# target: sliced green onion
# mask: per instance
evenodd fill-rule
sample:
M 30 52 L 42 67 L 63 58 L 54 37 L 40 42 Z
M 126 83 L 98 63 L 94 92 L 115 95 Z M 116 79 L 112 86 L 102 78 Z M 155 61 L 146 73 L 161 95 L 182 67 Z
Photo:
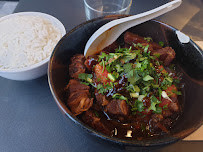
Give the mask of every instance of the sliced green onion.
M 102 64 L 103 68 L 102 73 L 104 72 L 105 68 L 105 63 L 103 59 L 102 60 Z
M 116 80 L 112 74 L 110 73 L 108 73 L 107 77 L 113 82 Z
M 135 93 L 130 93 L 130 96 L 133 98 L 138 98 L 139 97 L 139 93 L 137 92 Z

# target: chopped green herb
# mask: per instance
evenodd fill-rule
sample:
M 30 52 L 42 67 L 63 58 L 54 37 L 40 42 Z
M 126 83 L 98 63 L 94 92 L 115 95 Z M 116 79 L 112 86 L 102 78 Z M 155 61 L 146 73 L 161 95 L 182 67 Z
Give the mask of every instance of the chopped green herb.
M 85 85 L 89 85 L 90 84 L 86 82 L 82 82 L 82 80 L 80 83 Z
M 164 42 L 160 41 L 159 40 L 159 45 L 163 47 L 164 46 Z
M 159 87 L 158 89 L 158 92 L 160 101 L 161 101 L 162 91 Z
M 122 66 L 118 64 L 116 65 L 115 66 L 115 67 L 117 71 L 117 72 L 121 72 L 125 70 L 121 67 Z
M 145 40 L 148 42 L 152 41 L 152 38 L 150 37 L 144 37 L 144 41 Z
M 164 110 L 168 110 L 168 105 L 164 105 L 163 108 Z
M 124 96 L 118 93 L 115 94 L 111 97 L 114 99 L 126 100 L 124 101 L 128 102 L 128 99 Z
M 172 92 L 176 94 L 177 95 L 181 95 L 183 94 L 179 91 L 177 91 L 173 89 Z
M 138 98 L 139 97 L 139 93 L 130 93 L 130 96 L 133 98 Z
M 92 79 L 93 75 L 91 74 L 82 73 L 78 75 L 78 78 L 81 80 L 86 81 L 86 85 L 87 83 L 92 84 Z
M 176 83 L 180 83 L 180 80 L 178 79 L 174 79 L 172 80 Z
M 157 114 L 161 114 L 162 112 L 162 108 L 157 105 L 156 108 L 155 112 L 154 110 L 153 112 Z
M 149 47 L 149 45 L 147 45 L 146 47 L 145 45 L 144 52 L 147 52 Z
M 136 100 L 132 106 L 131 111 L 137 111 L 142 112 L 144 110 L 144 106 L 143 102 L 142 102 L 138 100 Z
M 149 75 L 147 75 L 142 79 L 145 81 L 153 80 L 154 78 Z
M 137 43 L 137 46 L 141 48 L 142 47 L 144 46 L 140 43 Z
M 116 80 L 114 76 L 110 73 L 109 72 L 107 77 L 113 82 Z
M 152 54 L 158 58 L 160 58 L 160 53 L 154 53 L 156 54 Z
M 94 112 L 97 118 L 98 116 L 99 118 L 99 114 L 95 109 Z

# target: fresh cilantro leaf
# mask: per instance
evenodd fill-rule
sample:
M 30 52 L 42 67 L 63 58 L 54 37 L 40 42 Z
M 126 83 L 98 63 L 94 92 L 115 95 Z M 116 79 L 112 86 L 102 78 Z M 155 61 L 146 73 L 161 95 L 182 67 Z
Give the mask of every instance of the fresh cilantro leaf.
M 154 80 L 154 78 L 149 75 L 147 75 L 142 79 L 145 81 Z
M 89 84 L 90 83 L 84 82 L 80 82 L 80 83 L 88 86 Z
M 149 61 L 147 60 L 145 60 L 141 62 L 141 66 L 140 70 L 143 71 L 146 69 L 147 69 L 147 67 L 149 63 Z
M 142 64 L 141 63 L 137 63 L 136 66 L 137 69 L 141 68 Z
M 106 66 L 106 70 L 110 73 L 111 72 L 111 68 L 109 64 L 107 65 Z
M 127 63 L 123 65 L 124 72 L 127 73 L 132 70 L 132 63 Z
M 160 58 L 160 53 L 154 53 L 153 55 L 157 57 L 158 58 Z
M 142 47 L 144 46 L 140 43 L 137 43 L 136 45 L 141 48 Z
M 98 84 L 97 87 L 98 91 L 99 90 L 104 87 L 103 86 L 102 84 Z
M 173 79 L 174 83 L 180 83 L 180 80 L 178 79 Z
M 137 112 L 136 111 L 142 112 L 144 109 L 144 105 L 142 101 L 136 100 L 132 106 L 131 111 Z
M 173 82 L 173 79 L 169 77 L 164 78 L 171 83 Z
M 145 54 L 148 50 L 149 46 L 150 45 L 146 45 L 144 49 Z
M 153 94 L 150 99 L 152 100 L 150 101 L 157 104 L 161 103 Z
M 157 107 L 155 106 L 160 103 L 161 103 L 153 94 L 150 99 L 151 100 L 151 104 L 148 110 L 150 110 L 157 111 Z
M 119 73 L 125 70 L 118 64 L 114 66 L 116 67 L 114 68 L 118 71 L 116 72 L 120 72 Z
M 164 105 L 163 108 L 164 110 L 168 110 L 168 105 Z
M 130 70 L 127 74 L 127 78 L 133 77 L 134 70 Z
M 82 73 L 78 75 L 78 78 L 81 80 L 83 80 L 91 84 L 92 84 L 92 79 L 93 75 L 92 74 Z
M 151 110 L 156 111 L 156 103 L 152 102 L 148 110 Z
M 164 79 L 161 84 L 161 88 L 162 90 L 166 90 L 169 86 L 171 86 L 172 83 L 166 79 L 164 77 Z
M 176 94 L 177 95 L 181 95 L 183 94 L 179 91 L 177 91 L 173 89 L 172 92 Z
M 98 61 L 100 61 L 108 56 L 106 53 L 102 52 L 101 56 L 100 54 L 99 57 Z
M 125 62 L 126 63 L 131 60 L 136 58 L 137 54 L 135 53 L 130 53 L 125 55 L 124 55 L 121 60 Z
M 163 47 L 164 46 L 164 42 L 160 41 L 159 42 L 158 44 Z
M 126 100 L 124 101 L 128 102 L 128 99 L 124 96 L 118 93 L 115 94 L 111 97 L 114 99 Z
M 148 42 L 152 41 L 152 38 L 150 37 L 144 37 L 144 41 L 145 40 Z
M 157 114 L 162 114 L 162 108 L 157 105 L 156 106 L 156 110 L 154 111 L 153 112 Z
M 141 112 L 144 110 L 144 106 L 143 102 L 139 102 L 137 106 L 138 111 Z

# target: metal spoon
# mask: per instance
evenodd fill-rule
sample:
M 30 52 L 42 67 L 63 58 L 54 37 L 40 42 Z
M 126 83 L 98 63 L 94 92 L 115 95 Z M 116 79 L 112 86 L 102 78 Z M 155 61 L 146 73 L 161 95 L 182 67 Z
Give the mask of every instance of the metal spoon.
M 182 0 L 174 0 L 161 6 L 146 12 L 139 14 L 123 18 L 115 20 L 114 20 L 104 25 L 97 30 L 90 38 L 87 43 L 85 47 L 84 54 L 87 58 L 87 56 L 95 54 L 101 52 L 101 50 L 113 43 L 123 32 L 132 27 L 152 19 L 157 17 L 178 7 L 182 2 Z

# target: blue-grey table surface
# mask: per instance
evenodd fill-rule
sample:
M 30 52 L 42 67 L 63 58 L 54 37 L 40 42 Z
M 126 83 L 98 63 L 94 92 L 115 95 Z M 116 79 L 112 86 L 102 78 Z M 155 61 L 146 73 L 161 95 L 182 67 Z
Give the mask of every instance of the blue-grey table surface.
M 47 76 L 44 76 L 35 80 L 21 82 L 17 81 L 8 80 L 0 77 L 0 152 L 66 152 L 64 151 L 72 152 L 76 152 L 80 151 L 85 152 L 97 151 L 100 152 L 107 151 L 118 152 L 136 150 L 128 147 L 118 147 L 93 138 L 81 129 L 76 128 L 74 124 L 69 119 L 65 119 L 56 104 L 53 98 L 49 88 Z M 21 0 L 14 12 L 31 11 L 37 11 L 47 13 L 56 17 L 63 23 L 67 31 L 68 31 L 85 21 L 85 17 L 83 0 Z M 194 40 L 203 40 L 203 17 L 202 19 L 203 11 L 203 0 L 183 0 L 183 4 L 177 9 L 162 16 L 157 19 L 167 23 L 177 28 L 190 36 Z M 203 147 L 203 141 L 180 141 L 176 143 L 162 148 L 155 151 L 202 151 Z M 133 0 L 133 2 L 130 14 L 137 14 L 156 7 L 167 2 L 166 0 Z

